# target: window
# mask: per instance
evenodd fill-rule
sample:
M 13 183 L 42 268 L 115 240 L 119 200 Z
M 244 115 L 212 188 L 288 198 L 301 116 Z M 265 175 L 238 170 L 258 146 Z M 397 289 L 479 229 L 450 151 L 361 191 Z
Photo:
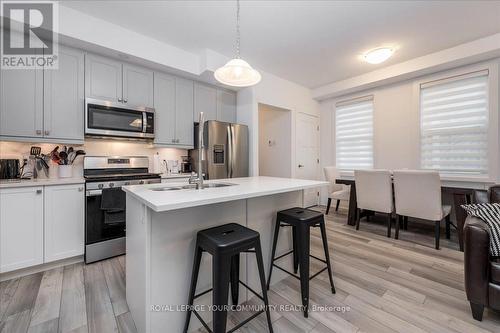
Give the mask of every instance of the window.
M 363 98 L 339 103 L 336 104 L 335 119 L 336 165 L 338 169 L 350 170 L 363 169 L 369 169 L 373 167 L 373 96 Z
M 482 71 L 448 79 L 421 84 L 420 99 L 421 131 L 421 168 L 426 169 L 432 169 L 439 170 L 442 174 L 464 176 L 486 176 L 488 172 L 488 71 Z

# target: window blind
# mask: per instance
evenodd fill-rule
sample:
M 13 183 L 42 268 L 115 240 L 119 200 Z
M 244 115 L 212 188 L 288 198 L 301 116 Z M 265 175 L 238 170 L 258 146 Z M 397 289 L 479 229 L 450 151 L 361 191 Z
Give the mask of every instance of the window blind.
M 442 174 L 459 175 L 488 175 L 488 71 L 478 73 L 422 85 L 420 92 L 421 138 L 421 168 L 439 170 Z
M 366 98 L 338 103 L 335 112 L 335 133 L 336 155 L 336 165 L 338 169 L 348 170 L 365 169 L 369 169 L 373 167 L 373 97 Z

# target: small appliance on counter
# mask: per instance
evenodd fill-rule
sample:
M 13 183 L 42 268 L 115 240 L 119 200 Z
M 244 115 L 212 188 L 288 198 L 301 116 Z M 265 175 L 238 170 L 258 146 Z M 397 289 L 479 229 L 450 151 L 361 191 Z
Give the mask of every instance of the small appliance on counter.
M 5 180 L 11 180 L 20 178 L 20 164 L 18 159 L 0 159 L 0 179 Z
M 192 165 L 189 156 L 181 156 L 182 159 L 180 171 L 182 173 L 191 173 L 192 171 Z

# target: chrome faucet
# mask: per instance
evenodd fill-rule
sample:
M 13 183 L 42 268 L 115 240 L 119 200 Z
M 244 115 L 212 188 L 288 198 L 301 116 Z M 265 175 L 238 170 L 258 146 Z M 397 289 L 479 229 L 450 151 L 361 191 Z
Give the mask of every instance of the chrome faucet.
M 197 171 L 198 169 L 197 177 L 193 171 L 189 180 L 189 184 L 196 184 L 196 189 L 203 189 L 203 174 L 202 165 L 203 167 L 202 160 L 203 155 L 204 135 L 204 113 L 200 112 L 199 116 L 198 133 L 198 164 Z

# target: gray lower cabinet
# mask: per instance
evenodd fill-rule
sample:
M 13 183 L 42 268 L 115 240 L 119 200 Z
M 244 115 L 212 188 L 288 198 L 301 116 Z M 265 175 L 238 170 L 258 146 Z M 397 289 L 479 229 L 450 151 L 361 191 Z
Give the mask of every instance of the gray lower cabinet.
M 122 102 L 122 63 L 118 61 L 108 58 L 91 54 L 85 54 L 85 93 L 86 97 L 115 102 Z
M 154 73 L 154 80 L 155 134 L 155 145 L 193 147 L 193 81 L 188 80 L 161 73 Z
M 83 52 L 73 49 L 60 46 L 59 51 L 59 60 L 58 69 L 12 70 L 2 70 L 0 77 L 0 135 L 6 139 L 26 141 L 32 139 L 42 141 L 83 142 L 84 138 L 83 130 L 84 124 L 84 61 Z
M 44 137 L 53 139 L 84 140 L 84 56 L 82 52 L 77 50 L 67 48 L 59 46 L 59 69 L 55 70 L 44 70 Z
M 217 94 L 217 120 L 232 123 L 236 123 L 236 94 L 235 92 L 218 89 Z
M 127 64 L 123 64 L 123 102 L 126 104 L 138 106 L 153 106 L 153 88 L 154 82 L 153 75 L 153 71 L 140 67 L 134 66 Z
M 194 88 L 194 121 L 198 122 L 200 112 L 204 112 L 205 120 L 217 120 L 217 88 L 198 83 L 195 83 Z

